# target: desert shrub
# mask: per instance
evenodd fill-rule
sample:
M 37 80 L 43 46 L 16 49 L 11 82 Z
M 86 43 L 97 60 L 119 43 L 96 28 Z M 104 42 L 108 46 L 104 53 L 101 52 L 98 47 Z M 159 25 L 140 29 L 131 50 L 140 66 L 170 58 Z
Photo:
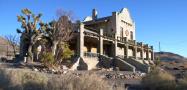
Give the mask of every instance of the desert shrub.
M 41 90 L 46 87 L 47 81 L 48 81 L 46 75 L 44 75 L 40 73 L 27 70 L 13 69 L 1 69 L 0 72 L 0 80 L 1 78 L 0 87 L 1 87 L 5 90 Z
M 108 83 L 107 81 L 106 81 L 94 74 L 87 74 L 79 76 L 69 73 L 65 75 L 59 75 L 47 74 L 43 73 L 35 72 L 29 70 L 17 69 L 0 69 L 0 88 L 2 88 L 4 90 L 111 90 L 111 88 Z
M 41 60 L 44 65 L 50 67 L 48 66 L 52 66 L 55 62 L 53 54 L 50 52 L 43 52 L 40 57 Z
M 178 82 L 177 86 L 177 90 L 186 90 L 187 88 L 187 78 L 183 78 L 185 79 L 180 79 Z
M 174 76 L 173 76 L 165 71 L 160 71 L 159 69 L 155 69 L 149 73 L 142 79 L 142 83 L 144 87 L 148 90 L 174 90 L 176 89 L 176 85 Z
M 156 60 L 154 60 L 155 65 L 158 66 L 161 64 L 160 58 L 157 57 Z
M 63 47 L 64 48 L 63 51 L 62 56 L 61 54 L 62 58 L 62 59 L 66 59 L 71 58 L 71 56 L 75 53 L 71 50 L 70 49 L 68 44 L 64 44 Z
M 49 90 L 110 90 L 110 88 L 107 81 L 103 80 L 103 79 L 98 77 L 98 76 L 94 74 L 92 75 L 86 74 L 79 77 L 71 74 L 68 74 L 62 77 L 53 77 L 49 80 L 48 85 L 47 84 Z
M 40 55 L 40 62 L 41 60 L 43 64 L 48 67 L 61 65 L 63 60 L 70 60 L 72 55 L 75 53 L 70 49 L 68 44 L 64 43 L 65 44 L 59 44 L 57 48 L 58 48 L 58 49 L 55 54 L 55 55 L 51 52 L 53 51 L 43 51 Z
M 177 86 L 177 90 L 186 90 L 187 88 L 187 73 L 184 73 L 184 78 L 178 80 Z
M 56 61 L 58 64 L 62 63 L 62 61 L 70 59 L 71 57 L 74 53 L 69 47 L 69 44 L 65 43 L 61 44 L 59 44 L 58 47 L 57 53 L 56 53 L 54 57 L 55 57 Z

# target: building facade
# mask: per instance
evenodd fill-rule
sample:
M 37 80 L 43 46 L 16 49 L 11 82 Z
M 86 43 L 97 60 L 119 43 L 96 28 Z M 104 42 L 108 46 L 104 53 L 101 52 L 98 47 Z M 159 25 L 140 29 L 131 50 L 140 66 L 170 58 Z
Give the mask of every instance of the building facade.
M 155 64 L 153 63 L 154 57 L 153 46 L 149 46 L 148 44 L 144 44 L 143 42 L 137 42 L 136 39 L 136 30 L 135 23 L 132 19 L 128 10 L 128 9 L 124 8 L 119 12 L 112 12 L 112 15 L 106 17 L 98 18 L 96 9 L 93 9 L 92 14 L 92 16 L 90 16 L 86 17 L 84 21 L 80 22 L 78 33 L 76 40 L 76 47 L 74 49 L 78 55 L 76 64 L 71 68 L 75 68 L 74 69 L 78 67 L 80 63 L 78 65 L 79 59 L 82 59 L 87 65 L 87 69 L 90 70 L 98 67 L 109 68 L 113 67 L 117 67 L 121 70 L 130 70 L 134 71 L 139 70 L 147 72 L 150 68 L 150 65 Z

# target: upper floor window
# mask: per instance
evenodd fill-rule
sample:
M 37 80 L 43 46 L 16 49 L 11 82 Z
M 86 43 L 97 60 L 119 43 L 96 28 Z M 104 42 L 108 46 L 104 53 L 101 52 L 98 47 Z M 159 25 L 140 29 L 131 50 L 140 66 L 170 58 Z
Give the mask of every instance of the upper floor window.
M 133 33 L 134 32 L 130 31 L 130 39 L 133 40 Z
M 121 27 L 120 30 L 120 37 L 124 37 L 123 34 L 123 27 Z

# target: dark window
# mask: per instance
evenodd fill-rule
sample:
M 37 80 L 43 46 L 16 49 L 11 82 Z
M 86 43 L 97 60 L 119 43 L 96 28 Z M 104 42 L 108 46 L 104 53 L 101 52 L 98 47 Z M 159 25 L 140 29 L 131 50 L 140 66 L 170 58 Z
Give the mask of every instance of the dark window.
M 133 39 L 133 32 L 131 31 L 130 33 L 131 37 L 130 35 L 132 41 Z

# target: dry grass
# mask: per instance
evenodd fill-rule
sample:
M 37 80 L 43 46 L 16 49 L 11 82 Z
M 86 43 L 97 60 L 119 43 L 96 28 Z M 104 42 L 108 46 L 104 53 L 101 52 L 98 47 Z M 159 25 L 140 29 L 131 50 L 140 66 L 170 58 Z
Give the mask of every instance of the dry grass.
M 107 82 L 100 78 L 96 75 L 94 74 L 92 75 L 86 74 L 82 76 L 78 77 L 74 75 L 70 74 L 66 75 L 68 77 L 61 78 L 63 77 L 53 77 L 49 80 L 48 85 L 49 90 L 60 90 L 58 89 L 63 90 L 110 90 L 109 86 Z
M 9 69 L 0 69 L 0 87 L 4 90 L 111 90 L 111 88 L 108 83 L 107 81 L 106 81 L 94 74 L 86 74 L 79 77 L 73 74 L 69 74 L 61 76 L 59 75 L 49 75 L 42 73 L 25 70 Z
M 185 75 L 183 79 L 178 80 L 177 90 L 186 90 L 187 88 L 187 73 L 185 73 Z
M 48 79 L 46 75 L 43 75 L 40 73 L 35 72 L 27 70 L 13 69 L 1 69 L 0 72 L 0 78 L 1 82 L 0 83 L 0 87 L 1 87 L 5 90 L 41 90 L 46 87 L 45 86 L 47 83 Z
M 175 77 L 168 73 L 164 71 L 160 71 L 156 69 L 154 70 L 147 75 L 147 76 L 143 78 L 142 83 L 145 88 L 147 88 L 147 90 L 176 90 L 176 88 Z

